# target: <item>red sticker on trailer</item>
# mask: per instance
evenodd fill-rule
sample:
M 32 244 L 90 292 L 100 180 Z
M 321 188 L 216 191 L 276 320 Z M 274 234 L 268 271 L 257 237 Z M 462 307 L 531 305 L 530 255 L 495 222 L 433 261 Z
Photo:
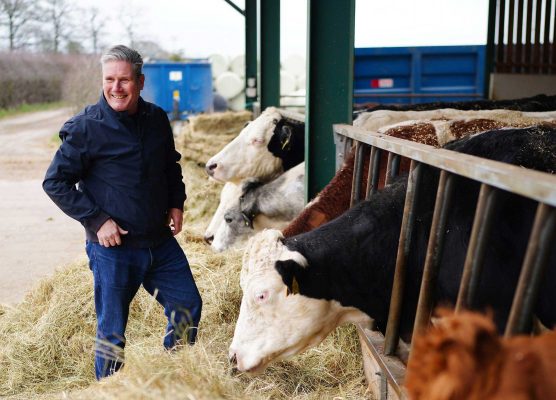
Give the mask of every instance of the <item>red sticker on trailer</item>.
M 390 78 L 382 78 L 380 79 L 372 79 L 370 83 L 371 83 L 371 88 L 392 88 L 394 85 L 394 80 Z

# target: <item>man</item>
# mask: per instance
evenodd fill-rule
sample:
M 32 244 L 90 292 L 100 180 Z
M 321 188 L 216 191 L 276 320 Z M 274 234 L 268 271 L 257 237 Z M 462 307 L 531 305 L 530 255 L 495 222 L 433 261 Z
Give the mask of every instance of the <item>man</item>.
M 110 375 L 123 365 L 123 350 L 130 303 L 141 284 L 164 308 L 168 321 L 164 345 L 168 349 L 173 348 L 182 339 L 193 345 L 201 312 L 202 302 L 184 253 L 173 236 L 181 232 L 183 207 L 186 196 L 179 161 L 180 155 L 175 149 L 172 132 L 166 113 L 159 107 L 143 100 L 140 96 L 145 77 L 142 73 L 142 59 L 139 53 L 124 46 L 115 46 L 101 57 L 103 91 L 97 104 L 89 106 L 65 123 L 60 132 L 62 143 L 47 171 L 43 186 L 46 193 L 66 214 L 82 223 L 86 233 L 86 249 L 94 279 L 94 291 L 97 326 L 95 357 L 95 371 L 97 379 Z

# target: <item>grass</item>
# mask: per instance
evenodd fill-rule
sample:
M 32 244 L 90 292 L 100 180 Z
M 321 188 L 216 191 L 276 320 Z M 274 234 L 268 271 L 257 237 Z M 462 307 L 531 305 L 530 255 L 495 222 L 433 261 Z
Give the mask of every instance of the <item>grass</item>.
M 54 132 L 50 138 L 50 142 L 55 145 L 57 146 L 61 144 L 62 141 L 61 140 L 59 134 L 59 132 Z
M 9 117 L 30 112 L 43 111 L 55 109 L 67 106 L 64 102 L 59 101 L 59 102 L 40 103 L 28 104 L 23 104 L 17 107 L 11 108 L 0 108 L 0 119 Z

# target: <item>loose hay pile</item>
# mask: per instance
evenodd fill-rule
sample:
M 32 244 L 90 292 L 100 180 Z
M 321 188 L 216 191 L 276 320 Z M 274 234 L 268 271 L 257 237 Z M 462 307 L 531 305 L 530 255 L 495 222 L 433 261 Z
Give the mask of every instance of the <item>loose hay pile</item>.
M 240 112 L 229 112 L 209 114 L 203 114 L 191 117 L 188 123 L 183 126 L 179 136 L 180 140 L 177 144 L 177 148 L 185 159 L 194 161 L 203 164 L 212 156 L 222 149 L 225 145 L 235 138 L 244 126 L 252 117 L 252 113 L 247 111 Z
M 202 168 L 192 161 L 183 161 L 182 164 L 184 179 L 186 185 L 187 199 L 185 204 L 184 217 L 184 225 L 201 235 L 208 225 L 218 205 L 223 184 L 209 179 Z M 206 251 L 211 251 L 207 246 Z
M 277 399 L 281 398 L 310 399 L 332 398 L 357 399 L 366 397 L 359 343 L 353 326 L 343 327 L 327 338 L 323 344 L 289 361 L 272 365 L 262 377 L 250 378 L 241 374 L 233 374 L 227 360 L 227 353 L 239 311 L 241 292 L 239 285 L 239 272 L 241 268 L 241 251 L 231 251 L 215 254 L 202 242 L 202 234 L 217 203 L 220 186 L 207 181 L 204 171 L 195 162 L 184 161 L 183 165 L 188 194 L 185 223 L 186 229 L 178 238 L 187 255 L 204 303 L 197 345 L 183 347 L 175 352 L 166 352 L 162 346 L 165 324 L 162 308 L 144 290 L 140 290 L 132 304 L 127 332 L 126 363 L 124 370 L 101 382 L 94 381 L 93 354 L 95 321 L 91 273 L 84 259 L 58 270 L 52 278 L 43 281 L 15 308 L 0 308 L 0 394 L 12 399 L 171 399 Z

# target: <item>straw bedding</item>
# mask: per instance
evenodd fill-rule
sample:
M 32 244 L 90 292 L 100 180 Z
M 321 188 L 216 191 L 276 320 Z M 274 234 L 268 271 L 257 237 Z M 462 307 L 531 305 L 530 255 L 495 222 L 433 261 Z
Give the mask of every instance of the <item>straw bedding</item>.
M 176 145 L 184 158 L 204 164 L 215 154 L 219 151 L 238 134 L 252 117 L 252 113 L 247 111 L 240 112 L 229 112 L 209 114 L 201 114 L 196 116 L 192 116 L 186 124 L 181 128 L 180 137 L 180 143 Z
M 185 231 L 177 238 L 185 250 L 204 301 L 203 312 L 197 345 L 185 346 L 174 352 L 165 351 L 162 346 L 165 323 L 162 308 L 142 288 L 132 303 L 127 333 L 126 366 L 122 371 L 101 382 L 95 382 L 93 370 L 93 353 L 95 321 L 91 274 L 85 259 L 58 269 L 54 276 L 39 283 L 27 296 L 23 302 L 14 308 L 0 306 L 0 395 L 13 399 L 250 399 L 319 399 L 324 398 L 353 399 L 366 397 L 359 344 L 354 326 L 341 327 L 319 346 L 289 361 L 279 363 L 269 368 L 265 374 L 255 378 L 232 372 L 227 360 L 227 349 L 231 341 L 241 299 L 239 272 L 241 268 L 241 251 L 230 251 L 214 255 L 202 240 L 202 233 L 217 202 L 220 186 L 209 182 L 196 162 L 186 160 L 183 164 L 188 194 Z

